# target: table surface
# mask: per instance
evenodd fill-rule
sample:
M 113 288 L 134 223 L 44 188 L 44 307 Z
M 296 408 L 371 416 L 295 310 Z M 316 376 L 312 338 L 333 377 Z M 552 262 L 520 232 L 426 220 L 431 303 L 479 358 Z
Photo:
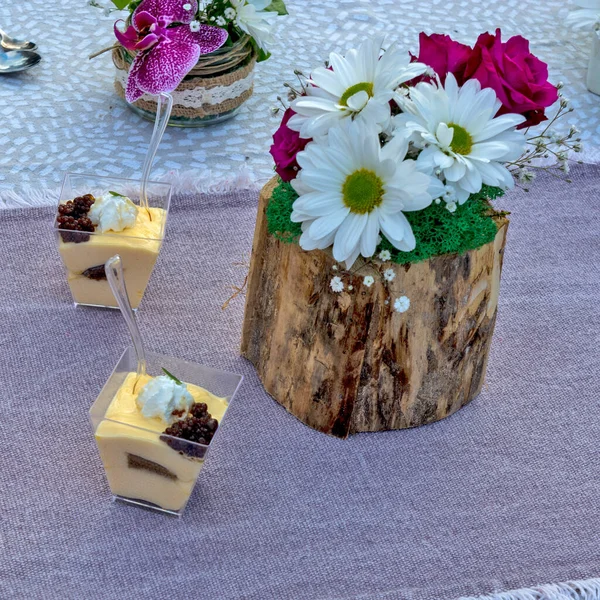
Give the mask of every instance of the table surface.
M 591 162 L 600 161 L 600 98 L 588 92 L 584 84 L 591 34 L 565 28 L 566 1 L 510 0 L 489 3 L 478 0 L 377 0 L 288 0 L 291 16 L 280 20 L 273 58 L 257 67 L 255 94 L 233 121 L 203 129 L 168 129 L 161 146 L 153 175 L 167 177 L 192 187 L 194 182 L 239 181 L 254 176 L 260 183 L 272 175 L 272 164 L 268 149 L 279 118 L 270 114 L 278 95 L 284 95 L 283 82 L 293 80 L 293 68 L 309 72 L 333 51 L 343 52 L 356 45 L 366 36 L 386 33 L 388 41 L 397 41 L 408 49 L 417 50 L 419 32 L 445 32 L 471 44 L 480 32 L 501 26 L 506 37 L 520 33 L 530 38 L 534 52 L 550 63 L 553 80 L 565 82 L 565 92 L 577 110 L 568 120 L 583 129 L 587 147 L 585 159 Z M 55 190 L 66 170 L 139 178 L 152 125 L 132 113 L 113 91 L 114 68 L 108 53 L 89 62 L 88 55 L 113 43 L 112 24 L 119 12 L 107 17 L 81 0 L 67 4 L 58 0 L 31 0 L 27 2 L 1 2 L 0 25 L 13 36 L 36 40 L 44 61 L 30 72 L 0 77 L 0 206 L 56 202 Z
M 148 349 L 245 375 L 245 379 L 215 442 L 182 521 L 109 502 L 110 494 L 86 414 L 129 339 L 118 312 L 73 307 L 53 237 L 48 232 L 32 239 L 32 223 L 50 223 L 52 208 L 5 211 L 0 221 L 0 256 L 12 256 L 0 271 L 0 507 L 0 599 L 5 600 L 157 599 L 240 600 L 449 600 L 491 592 L 598 576 L 600 561 L 598 506 L 600 418 L 598 286 L 600 279 L 600 213 L 592 208 L 600 191 L 600 167 L 588 165 L 574 168 L 572 185 L 543 175 L 529 194 L 516 190 L 497 205 L 512 210 L 496 326 L 484 389 L 476 400 L 446 420 L 420 428 L 335 439 L 305 427 L 265 393 L 251 365 L 238 356 L 244 298 L 235 299 L 225 312 L 220 306 L 245 275 L 237 264 L 251 247 L 257 197 L 255 192 L 175 198 L 164 247 L 137 317 Z M 432 308 L 415 304 L 402 316 L 408 323 Z

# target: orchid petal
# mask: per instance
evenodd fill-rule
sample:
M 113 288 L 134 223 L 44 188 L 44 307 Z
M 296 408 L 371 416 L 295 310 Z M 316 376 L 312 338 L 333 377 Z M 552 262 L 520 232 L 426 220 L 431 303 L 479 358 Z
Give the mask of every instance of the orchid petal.
M 180 44 L 192 44 L 197 45 L 200 49 L 200 54 L 206 54 L 214 51 L 220 48 L 225 42 L 229 35 L 227 31 L 218 27 L 205 25 L 201 25 L 199 31 L 195 32 L 190 29 L 189 26 L 181 26 L 168 29 L 169 38 L 174 42 Z
M 150 13 L 146 11 L 135 11 L 132 21 L 134 28 L 139 32 L 149 28 L 158 22 L 157 18 Z
M 170 23 L 179 23 L 188 24 L 193 21 L 198 10 L 198 4 L 197 0 L 187 0 L 187 2 L 182 2 L 182 0 L 143 0 L 134 12 L 134 22 L 137 15 L 142 12 L 147 12 L 156 18 L 162 17 Z M 188 3 L 191 9 L 186 10 L 182 7 Z
M 178 42 L 170 40 L 163 40 L 148 51 L 138 54 L 135 58 L 129 73 L 129 79 L 127 89 L 127 102 L 134 102 L 133 95 L 129 93 L 130 87 L 151 94 L 157 95 L 161 93 L 174 91 L 186 75 L 197 62 L 200 55 L 200 49 L 198 45 Z
M 140 88 L 137 81 L 138 77 L 138 72 L 143 63 L 143 58 L 144 54 L 139 53 L 135 58 L 130 68 L 127 83 L 125 94 L 126 100 L 127 102 L 132 103 L 139 99 L 144 94 L 144 90 Z
M 122 46 L 129 50 L 134 50 L 138 39 L 138 34 L 134 27 L 130 26 L 123 32 L 117 28 L 117 24 L 124 21 L 120 20 L 115 22 L 114 27 L 114 34 L 117 39 Z
M 160 39 L 154 32 L 143 37 L 140 41 L 136 43 L 133 49 L 137 51 L 143 51 L 148 49 L 155 45 Z

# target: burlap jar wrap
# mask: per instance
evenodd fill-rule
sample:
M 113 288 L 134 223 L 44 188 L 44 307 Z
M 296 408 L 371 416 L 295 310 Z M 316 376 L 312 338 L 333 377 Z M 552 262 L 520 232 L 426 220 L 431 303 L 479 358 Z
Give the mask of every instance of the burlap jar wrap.
M 222 49 L 216 53 L 201 56 L 197 64 L 172 94 L 174 100 L 171 116 L 184 118 L 192 120 L 221 115 L 234 110 L 243 104 L 253 94 L 253 73 L 256 62 L 256 58 L 248 39 L 242 39 L 231 48 Z M 115 82 L 115 90 L 120 97 L 125 98 L 125 83 L 133 56 L 123 48 L 116 48 L 111 55 L 117 71 Z M 156 101 L 146 94 L 132 105 L 151 114 L 156 112 Z

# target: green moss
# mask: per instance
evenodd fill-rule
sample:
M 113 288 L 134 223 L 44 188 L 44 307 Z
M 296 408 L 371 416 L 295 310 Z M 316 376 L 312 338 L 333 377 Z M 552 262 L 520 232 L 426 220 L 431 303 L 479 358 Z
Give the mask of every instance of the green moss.
M 272 235 L 281 241 L 287 243 L 297 242 L 302 232 L 300 223 L 293 223 L 290 219 L 292 211 L 292 206 L 298 195 L 292 187 L 291 184 L 279 179 L 279 184 L 274 190 L 266 211 L 268 229 L 268 233 Z
M 455 213 L 450 213 L 445 207 L 444 203 L 434 204 L 420 211 L 404 213 L 410 223 L 417 242 L 415 250 L 411 252 L 401 252 L 394 248 L 387 239 L 383 238 L 378 251 L 385 249 L 390 251 L 393 262 L 400 264 L 419 262 L 438 255 L 454 253 L 461 254 L 469 250 L 477 248 L 493 240 L 497 232 L 497 227 L 493 218 L 494 212 L 488 201 L 502 196 L 504 192 L 499 188 L 483 186 L 481 192 L 472 196 L 464 205 L 458 205 Z M 284 243 L 297 243 L 301 230 L 300 224 L 291 222 L 292 205 L 298 196 L 290 184 L 279 180 L 266 211 L 269 233 Z

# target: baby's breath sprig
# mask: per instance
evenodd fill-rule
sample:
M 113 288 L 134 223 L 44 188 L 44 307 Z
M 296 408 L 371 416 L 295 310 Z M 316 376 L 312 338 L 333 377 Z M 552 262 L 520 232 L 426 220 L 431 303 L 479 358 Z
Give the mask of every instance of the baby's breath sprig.
M 570 101 L 559 91 L 559 107 L 557 112 L 540 133 L 527 137 L 527 149 L 522 157 L 515 161 L 507 164 L 517 181 L 528 192 L 528 186 L 535 178 L 535 170 L 541 170 L 561 179 L 570 173 L 571 153 L 580 153 L 583 149 L 582 139 L 579 135 L 580 131 L 573 124 L 566 134 L 558 134 L 552 130 L 557 121 L 573 111 Z M 553 157 L 557 160 L 552 164 L 540 164 L 539 160 L 547 160 Z M 563 85 L 559 83 L 557 87 L 561 89 Z M 526 134 L 530 133 L 528 128 Z

